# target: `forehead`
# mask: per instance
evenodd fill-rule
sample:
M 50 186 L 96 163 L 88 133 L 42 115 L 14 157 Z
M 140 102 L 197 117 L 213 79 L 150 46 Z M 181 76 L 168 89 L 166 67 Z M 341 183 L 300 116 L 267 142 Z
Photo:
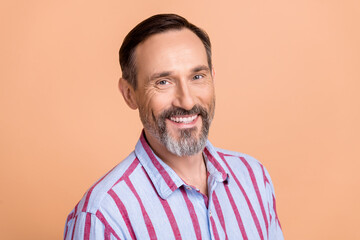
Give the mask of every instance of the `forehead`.
M 190 69 L 197 65 L 207 65 L 207 57 L 205 48 L 202 42 L 198 36 L 188 29 L 183 29 L 179 30 L 172 30 L 153 35 L 137 46 L 135 53 L 135 58 L 139 78 L 141 74 L 150 74 L 151 72 L 162 71 L 173 71 Z

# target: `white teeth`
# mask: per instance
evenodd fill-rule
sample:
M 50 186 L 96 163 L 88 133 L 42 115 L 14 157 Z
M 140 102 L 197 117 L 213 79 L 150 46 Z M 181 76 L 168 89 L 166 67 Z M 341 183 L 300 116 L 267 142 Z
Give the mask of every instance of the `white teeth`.
M 196 115 L 195 115 L 191 117 L 171 117 L 170 119 L 175 122 L 180 123 L 184 123 L 186 124 L 191 122 L 198 116 Z

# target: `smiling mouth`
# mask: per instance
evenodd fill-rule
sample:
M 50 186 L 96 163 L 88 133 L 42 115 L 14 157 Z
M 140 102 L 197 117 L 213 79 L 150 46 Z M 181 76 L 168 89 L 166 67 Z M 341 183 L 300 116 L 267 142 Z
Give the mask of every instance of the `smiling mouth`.
M 199 115 L 194 115 L 192 116 L 183 117 L 177 116 L 175 116 L 168 118 L 172 121 L 178 123 L 188 124 L 194 121 L 198 116 Z

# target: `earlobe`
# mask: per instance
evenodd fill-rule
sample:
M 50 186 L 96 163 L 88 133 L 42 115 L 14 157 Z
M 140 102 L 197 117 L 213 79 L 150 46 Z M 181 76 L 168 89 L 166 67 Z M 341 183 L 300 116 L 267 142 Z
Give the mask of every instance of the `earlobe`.
M 133 88 L 128 81 L 122 78 L 120 78 L 119 81 L 118 86 L 121 93 L 125 101 L 130 108 L 135 110 L 136 109 L 138 108 L 137 101 L 136 102 L 135 92 Z

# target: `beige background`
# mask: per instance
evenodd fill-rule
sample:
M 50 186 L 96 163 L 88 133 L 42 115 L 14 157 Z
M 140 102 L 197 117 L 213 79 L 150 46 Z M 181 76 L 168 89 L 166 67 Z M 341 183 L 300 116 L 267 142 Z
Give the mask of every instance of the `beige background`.
M 19 0 L 1 2 L 0 13 L 1 41 L 0 48 L 0 160 L 0 239 L 61 239 L 66 216 L 91 184 L 125 157 L 133 149 L 141 131 L 141 125 L 136 112 L 128 109 L 117 89 L 117 81 L 120 75 L 117 52 L 124 36 L 138 22 L 155 13 L 174 12 L 184 16 L 207 31 L 212 38 L 214 63 L 217 75 L 216 83 L 217 107 L 210 138 L 214 145 L 236 151 L 244 152 L 258 158 L 268 169 L 275 185 L 279 215 L 286 239 L 304 240 L 360 239 L 359 222 L 360 174 L 359 128 L 360 116 L 360 2 L 356 0 L 292 0 L 174 1 L 122 1 L 118 0 L 96 1 L 80 1 Z

